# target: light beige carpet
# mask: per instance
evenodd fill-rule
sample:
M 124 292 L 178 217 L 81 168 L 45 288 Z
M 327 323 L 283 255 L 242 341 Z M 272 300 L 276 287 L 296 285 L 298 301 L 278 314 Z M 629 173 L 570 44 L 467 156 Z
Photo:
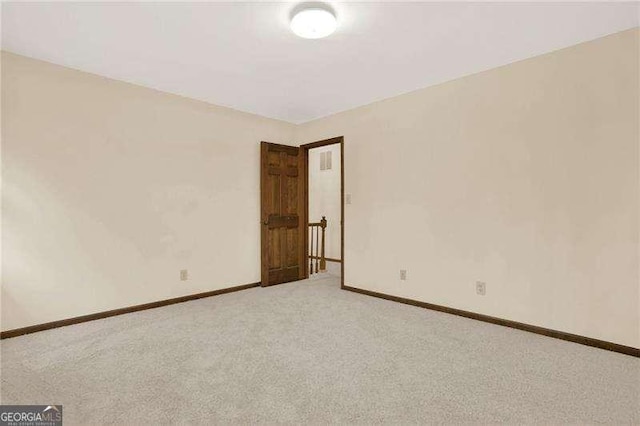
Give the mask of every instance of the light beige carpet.
M 1 399 L 4 404 L 64 404 L 65 424 L 101 424 L 314 423 L 406 424 L 427 423 L 583 423 L 640 424 L 640 359 L 340 290 L 337 278 L 327 278 L 239 292 L 52 330 L 2 341 Z

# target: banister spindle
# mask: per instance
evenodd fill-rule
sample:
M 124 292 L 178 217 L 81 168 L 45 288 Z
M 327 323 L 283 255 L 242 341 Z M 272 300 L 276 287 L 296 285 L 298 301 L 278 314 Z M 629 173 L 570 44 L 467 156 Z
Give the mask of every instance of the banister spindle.
M 318 273 L 319 271 L 319 251 L 318 247 L 319 243 L 319 226 L 316 225 L 315 227 L 316 231 L 316 257 L 315 272 Z
M 310 242 L 309 261 L 310 261 L 309 268 L 309 274 L 312 275 L 313 273 L 313 226 L 310 224 L 309 230 L 311 235 Z
M 327 225 L 327 221 L 325 217 L 326 216 L 322 216 L 321 224 L 322 240 L 321 244 L 320 265 L 320 270 L 324 271 L 326 268 L 325 247 L 325 230 Z

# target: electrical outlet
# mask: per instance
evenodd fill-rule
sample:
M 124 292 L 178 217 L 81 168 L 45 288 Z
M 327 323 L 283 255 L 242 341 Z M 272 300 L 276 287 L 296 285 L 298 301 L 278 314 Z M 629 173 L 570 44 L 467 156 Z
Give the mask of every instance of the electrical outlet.
M 180 271 L 180 279 L 181 281 L 185 281 L 188 280 L 188 270 L 186 269 L 184 269 Z
M 400 270 L 400 280 L 406 280 L 407 278 L 407 271 L 405 270 Z
M 476 294 L 484 296 L 486 293 L 486 283 L 479 281 L 477 281 L 476 284 Z

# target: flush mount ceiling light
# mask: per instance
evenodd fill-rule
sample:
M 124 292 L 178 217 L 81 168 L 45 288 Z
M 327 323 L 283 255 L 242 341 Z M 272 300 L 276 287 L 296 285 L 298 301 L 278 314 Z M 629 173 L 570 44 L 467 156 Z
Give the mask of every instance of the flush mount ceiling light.
M 291 30 L 297 35 L 303 38 L 312 39 L 316 39 L 326 37 L 333 33 L 337 26 L 337 21 L 335 15 L 331 12 L 325 9 L 314 7 L 301 10 L 295 13 L 290 24 Z

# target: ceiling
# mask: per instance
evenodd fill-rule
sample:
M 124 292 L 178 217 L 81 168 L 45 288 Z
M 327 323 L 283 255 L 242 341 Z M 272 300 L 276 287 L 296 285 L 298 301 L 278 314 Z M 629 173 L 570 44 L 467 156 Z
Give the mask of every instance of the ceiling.
M 312 40 L 297 38 L 288 28 L 289 13 L 298 3 L 16 3 L 2 3 L 2 48 L 11 52 L 196 99 L 294 123 L 303 122 L 446 81 L 638 26 L 638 3 L 591 2 L 587 3 L 474 3 L 431 2 L 417 3 L 377 2 L 373 3 L 331 2 L 339 21 L 338 31 L 326 39 Z

